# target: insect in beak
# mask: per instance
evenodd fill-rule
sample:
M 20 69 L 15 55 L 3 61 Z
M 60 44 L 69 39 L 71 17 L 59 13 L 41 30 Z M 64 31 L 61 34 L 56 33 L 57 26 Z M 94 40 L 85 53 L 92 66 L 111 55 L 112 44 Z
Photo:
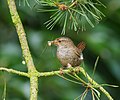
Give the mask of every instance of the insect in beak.
M 58 44 L 59 46 L 59 44 L 58 40 L 53 40 L 55 41 L 48 41 L 48 46 L 51 46 L 53 44 L 57 46 Z
M 51 46 L 54 42 L 55 41 L 48 41 L 48 46 Z

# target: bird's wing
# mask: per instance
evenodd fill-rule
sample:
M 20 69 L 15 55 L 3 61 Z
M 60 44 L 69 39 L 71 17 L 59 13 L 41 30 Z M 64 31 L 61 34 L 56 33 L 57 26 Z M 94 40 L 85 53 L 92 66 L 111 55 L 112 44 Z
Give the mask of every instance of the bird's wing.
M 77 48 L 81 50 L 82 52 L 85 48 L 86 45 L 83 41 L 81 42 L 77 45 Z
M 80 58 L 80 53 L 81 55 L 82 51 L 76 47 L 74 50 L 75 54 Z

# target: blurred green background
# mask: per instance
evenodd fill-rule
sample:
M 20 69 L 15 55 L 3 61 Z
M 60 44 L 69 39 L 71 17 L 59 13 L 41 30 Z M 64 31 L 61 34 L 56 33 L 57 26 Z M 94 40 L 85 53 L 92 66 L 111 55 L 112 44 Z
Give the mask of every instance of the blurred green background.
M 107 9 L 101 8 L 99 9 L 106 15 L 100 23 L 95 26 L 95 28 L 88 27 L 86 31 L 82 32 L 81 30 L 78 34 L 75 32 L 67 31 L 67 34 L 64 36 L 69 36 L 73 40 L 76 45 L 81 41 L 85 42 L 87 46 L 83 53 L 84 57 L 85 68 L 90 75 L 92 75 L 93 67 L 97 56 L 100 56 L 100 59 L 98 63 L 94 78 L 98 82 L 102 84 L 103 83 L 120 85 L 120 0 L 100 0 L 106 5 Z M 44 22 L 48 20 L 51 14 L 49 13 L 40 13 L 35 10 L 37 9 L 30 9 L 27 5 L 21 4 L 19 7 L 19 1 L 16 2 L 19 14 L 22 20 L 27 36 L 32 56 L 34 60 L 36 67 L 38 71 L 48 71 L 57 70 L 62 66 L 56 58 L 56 47 L 52 46 L 53 47 L 48 47 L 47 42 L 48 40 L 52 40 L 56 38 L 61 36 L 61 28 L 58 24 L 52 31 L 46 29 Z M 24 59 L 21 53 L 20 45 L 17 34 L 11 20 L 9 12 L 7 5 L 6 0 L 0 0 L 0 66 L 3 67 L 11 68 L 22 71 L 27 71 L 27 67 L 21 63 Z M 85 89 L 85 88 L 80 85 L 75 84 L 67 81 L 57 76 L 51 77 L 41 77 L 39 80 L 39 93 L 38 100 L 72 100 L 81 94 Z M 4 91 L 6 94 L 6 100 L 29 100 L 29 79 L 24 77 L 19 76 L 4 72 L 0 72 L 0 100 L 2 100 L 4 96 Z M 105 87 L 115 100 L 120 100 L 120 88 Z M 86 100 L 91 100 L 91 94 L 89 91 Z M 107 100 L 104 94 L 101 94 L 101 100 Z M 35 2 L 32 0 L 30 0 L 30 5 L 34 5 Z M 5 90 L 5 83 L 6 85 L 6 92 Z

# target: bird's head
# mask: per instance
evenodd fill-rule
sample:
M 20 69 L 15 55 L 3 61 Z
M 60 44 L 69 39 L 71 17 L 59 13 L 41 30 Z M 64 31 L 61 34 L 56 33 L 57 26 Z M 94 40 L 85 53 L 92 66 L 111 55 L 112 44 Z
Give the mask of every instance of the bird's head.
M 61 38 L 57 38 L 53 41 L 48 41 L 48 45 L 51 46 L 49 45 L 53 44 L 57 46 L 66 46 L 73 45 L 73 43 L 71 39 L 67 37 L 59 37 Z

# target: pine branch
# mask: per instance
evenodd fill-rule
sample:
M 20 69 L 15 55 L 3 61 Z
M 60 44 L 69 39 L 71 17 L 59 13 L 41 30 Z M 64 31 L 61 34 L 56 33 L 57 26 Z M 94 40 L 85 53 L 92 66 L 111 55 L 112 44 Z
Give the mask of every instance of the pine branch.
M 78 72 L 82 73 L 85 77 L 90 83 L 88 83 L 84 81 L 79 77 L 78 76 L 76 77 L 79 81 L 83 83 L 83 85 L 92 89 L 95 88 L 97 88 L 101 91 L 107 96 L 109 100 L 113 100 L 113 99 L 109 93 L 102 87 L 103 86 L 99 84 L 92 79 L 84 69 L 85 68 L 79 67 L 74 67 L 76 68 L 72 68 L 72 70 L 70 69 L 62 70 L 62 73 L 65 74 L 72 73 L 70 74 L 74 73 L 78 73 Z M 36 77 L 42 77 L 54 76 L 59 74 L 60 76 L 61 72 L 60 70 L 58 71 L 44 72 L 40 72 L 34 73 L 34 76 L 37 76 L 35 77 L 29 78 L 35 81 L 34 82 L 38 85 L 38 81 L 37 83 Z M 22 72 L 11 69 L 9 69 L 1 67 L 0 70 L 3 71 L 8 71 L 6 72 L 17 74 L 23 76 L 30 77 L 30 72 L 29 74 Z M 33 90 L 36 88 L 32 88 Z M 33 100 L 32 98 L 31 100 Z
M 82 67 L 81 66 L 81 71 L 79 72 L 83 72 L 82 73 L 88 80 L 88 81 L 96 87 L 100 88 L 98 89 L 100 90 L 107 96 L 109 100 L 113 100 L 113 99 L 109 93 L 99 84 L 92 79 Z
M 99 0 L 95 1 L 91 0 L 70 0 L 72 1 L 68 0 L 64 1 L 65 0 L 46 0 L 48 1 L 44 0 L 36 0 L 36 1 L 38 5 L 42 5 L 43 7 L 43 9 L 39 8 L 38 9 L 39 12 L 54 12 L 54 14 L 53 14 L 47 22 L 45 22 L 47 29 L 48 29 L 52 30 L 53 28 L 57 23 L 61 25 L 62 26 L 63 26 L 61 33 L 65 35 L 67 29 L 73 30 L 74 31 L 85 30 L 85 26 L 89 25 L 94 28 L 95 24 L 99 23 L 99 21 L 103 19 L 101 18 L 106 16 L 96 7 L 100 6 L 105 7 Z M 47 9 L 48 7 L 51 9 Z M 57 16 L 52 16 L 55 15 Z M 47 5 L 47 8 L 46 7 Z
M 73 68 L 72 71 L 68 69 L 67 70 L 64 70 L 62 71 L 63 72 L 63 74 L 66 74 L 66 73 L 72 73 L 72 72 L 81 72 L 84 75 L 86 79 L 88 79 L 88 80 L 93 86 L 90 85 L 92 89 L 94 87 L 98 88 L 100 90 L 108 97 L 109 100 L 113 100 L 113 98 L 111 96 L 102 86 L 93 80 L 84 69 L 84 68 L 80 67 Z M 60 71 L 52 71 L 52 72 L 39 72 L 39 75 L 38 76 L 41 77 L 41 76 L 45 76 L 46 77 L 46 76 L 53 76 L 54 75 L 60 74 L 61 72 Z M 82 81 L 81 81 L 83 84 L 88 84 Z M 89 84 L 88 85 L 89 85 Z
M 0 71 L 4 71 L 15 74 L 22 76 L 29 77 L 29 74 L 25 72 L 18 71 L 13 69 L 3 68 L 5 67 L 0 67 Z

